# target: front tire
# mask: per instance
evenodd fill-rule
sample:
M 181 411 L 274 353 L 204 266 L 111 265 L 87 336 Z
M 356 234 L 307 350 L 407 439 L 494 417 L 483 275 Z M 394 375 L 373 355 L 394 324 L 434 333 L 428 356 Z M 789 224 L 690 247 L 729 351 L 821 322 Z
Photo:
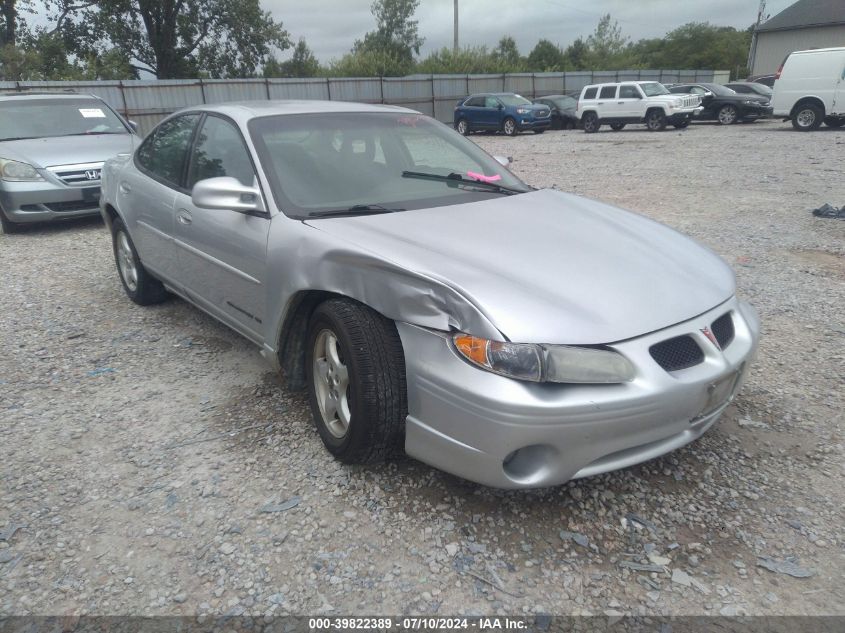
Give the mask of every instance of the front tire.
M 740 117 L 737 108 L 734 106 L 729 104 L 721 107 L 717 114 L 717 119 L 720 124 L 725 125 L 730 125 L 736 123 Z
M 661 131 L 665 129 L 667 124 L 667 119 L 662 110 L 656 109 L 652 109 L 646 115 L 646 125 L 649 131 Z
M 122 285 L 127 295 L 134 303 L 144 306 L 160 303 L 167 299 L 168 294 L 162 283 L 151 275 L 142 264 L 124 223 L 120 218 L 116 218 L 112 224 L 114 255 Z
M 598 132 L 601 126 L 599 119 L 596 113 L 592 112 L 586 112 L 582 117 L 582 126 L 585 133 L 594 133 Z
M 503 122 L 502 126 L 502 130 L 506 136 L 516 136 L 518 132 L 516 121 L 512 117 L 507 117 Z
M 352 464 L 373 463 L 382 461 L 401 448 L 404 438 L 407 403 L 404 354 L 395 324 L 363 304 L 347 299 L 331 299 L 317 307 L 311 319 L 308 332 L 306 366 L 310 405 L 318 433 L 329 452 L 342 462 Z
M 18 233 L 21 228 L 19 224 L 12 221 L 7 218 L 4 211 L 0 207 L 0 228 L 4 234 L 11 234 Z
M 466 119 L 460 119 L 456 125 L 456 131 L 463 136 L 467 136 L 469 133 L 469 125 Z
M 817 105 L 812 103 L 804 103 L 797 107 L 791 120 L 793 128 L 799 131 L 812 131 L 819 128 L 824 118 L 824 110 Z

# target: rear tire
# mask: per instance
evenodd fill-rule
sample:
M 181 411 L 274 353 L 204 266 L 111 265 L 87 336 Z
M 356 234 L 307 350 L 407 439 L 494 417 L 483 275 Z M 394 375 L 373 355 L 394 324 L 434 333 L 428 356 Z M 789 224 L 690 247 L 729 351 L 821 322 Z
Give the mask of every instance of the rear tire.
M 667 119 L 662 110 L 656 109 L 652 109 L 646 113 L 646 125 L 649 131 L 661 131 L 665 129 L 667 125 Z
M 793 128 L 799 131 L 812 131 L 819 128 L 824 118 L 824 111 L 818 105 L 811 103 L 803 103 L 796 107 L 791 120 Z
M 594 133 L 598 132 L 601 126 L 599 119 L 596 113 L 592 112 L 586 112 L 582 117 L 582 126 L 585 133 Z
M 502 130 L 506 136 L 516 136 L 518 133 L 518 128 L 515 120 L 511 116 L 504 119 L 502 126 Z
M 119 217 L 112 222 L 113 248 L 115 259 L 122 285 L 127 295 L 134 303 L 144 306 L 160 303 L 167 299 L 169 295 L 162 283 L 151 275 L 142 264 L 124 223 Z
M 309 325 L 306 346 L 306 367 L 310 406 L 318 432 L 327 450 L 339 460 L 351 464 L 380 462 L 402 448 L 407 412 L 407 398 L 404 353 L 394 322 L 358 302 L 341 298 L 328 300 L 316 308 Z
M 467 136 L 470 132 L 469 125 L 466 119 L 460 119 L 457 123 L 455 127 L 456 131 L 463 136 Z
M 610 128 L 615 131 L 621 131 L 626 125 L 625 123 L 621 123 L 615 122 L 610 124 Z

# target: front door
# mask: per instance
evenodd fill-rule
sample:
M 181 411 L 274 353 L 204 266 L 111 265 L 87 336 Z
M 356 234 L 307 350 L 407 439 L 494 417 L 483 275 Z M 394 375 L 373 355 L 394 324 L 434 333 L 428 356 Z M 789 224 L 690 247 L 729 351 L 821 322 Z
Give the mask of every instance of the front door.
M 642 96 L 638 87 L 636 84 L 622 84 L 619 88 L 618 96 L 616 100 L 616 116 L 623 119 L 641 119 L 645 114 L 641 109 Z
M 193 204 L 190 194 L 178 192 L 176 196 L 174 232 L 176 236 L 178 272 L 182 287 L 190 298 L 257 343 L 263 342 L 262 324 L 266 316 L 266 253 L 270 221 L 269 216 L 247 214 L 236 211 L 200 208 Z M 224 176 L 234 177 L 246 186 L 254 186 L 257 181 L 251 156 L 236 125 L 226 118 L 209 114 L 202 123 L 191 154 L 186 189 L 189 193 L 196 181 Z

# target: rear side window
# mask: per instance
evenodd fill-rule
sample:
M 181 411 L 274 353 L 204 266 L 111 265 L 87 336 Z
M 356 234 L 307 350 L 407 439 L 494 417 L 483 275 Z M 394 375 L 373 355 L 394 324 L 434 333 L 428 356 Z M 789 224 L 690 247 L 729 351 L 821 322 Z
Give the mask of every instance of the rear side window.
M 484 107 L 485 99 L 484 97 L 473 97 L 469 99 L 464 103 L 465 106 L 478 107 Z
M 588 99 L 595 99 L 596 97 L 597 92 L 597 88 L 593 87 L 594 88 L 589 88 L 584 92 L 583 99 L 587 100 Z
M 607 99 L 614 98 L 616 91 L 616 86 L 606 86 L 601 88 L 600 98 Z
M 138 165 L 145 171 L 155 178 L 175 187 L 181 186 L 188 151 L 196 124 L 199 118 L 199 114 L 188 114 L 173 118 L 163 123 L 151 133 L 149 137 L 143 142 L 136 155 Z

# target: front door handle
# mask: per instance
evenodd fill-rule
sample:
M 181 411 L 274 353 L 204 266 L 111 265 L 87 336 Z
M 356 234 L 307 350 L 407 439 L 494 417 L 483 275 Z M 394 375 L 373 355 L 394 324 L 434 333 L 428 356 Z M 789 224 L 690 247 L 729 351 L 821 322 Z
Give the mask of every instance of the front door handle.
M 177 219 L 181 224 L 185 225 L 189 225 L 193 222 L 190 213 L 186 210 L 180 209 L 177 214 Z

